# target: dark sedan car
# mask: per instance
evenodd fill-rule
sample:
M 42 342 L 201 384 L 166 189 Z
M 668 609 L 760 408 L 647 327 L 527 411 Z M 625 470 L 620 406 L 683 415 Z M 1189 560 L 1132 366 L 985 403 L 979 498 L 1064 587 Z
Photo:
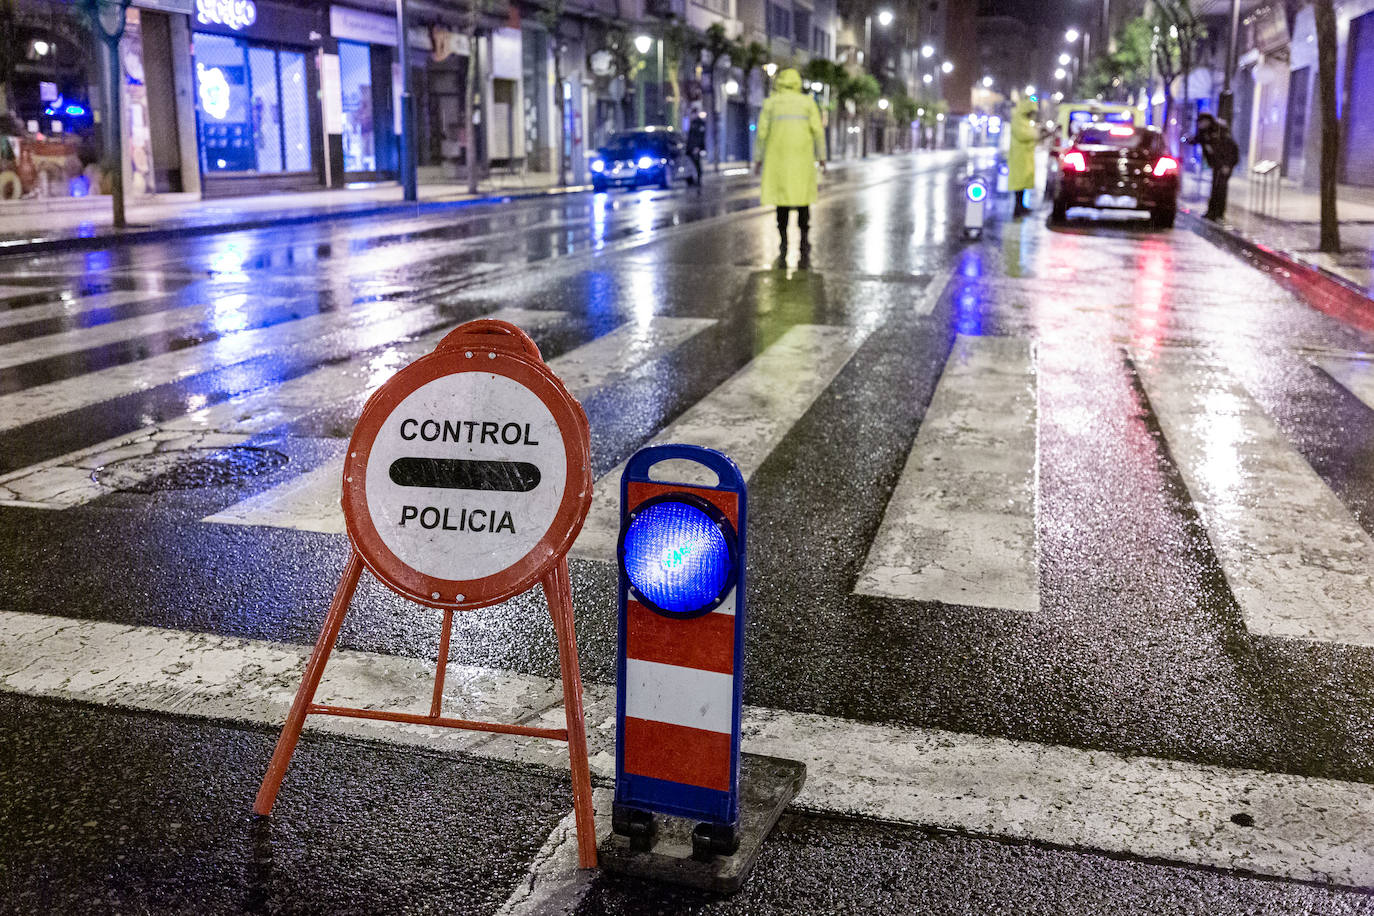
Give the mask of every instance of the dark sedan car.
M 614 186 L 635 187 L 653 184 L 665 189 L 671 188 L 677 180 L 684 179 L 691 183 L 693 172 L 682 135 L 671 127 L 650 127 L 639 130 L 625 131 L 613 135 L 607 145 L 599 149 L 591 165 L 593 190 L 600 192 Z
M 1166 228 L 1173 227 L 1180 184 L 1178 160 L 1168 154 L 1161 133 L 1154 128 L 1125 125 L 1095 124 L 1082 130 L 1071 147 L 1061 153 L 1059 160 L 1060 174 L 1053 205 L 1052 220 L 1061 221 L 1067 218 L 1068 209 L 1078 207 L 1109 209 L 1149 210 L 1155 227 Z

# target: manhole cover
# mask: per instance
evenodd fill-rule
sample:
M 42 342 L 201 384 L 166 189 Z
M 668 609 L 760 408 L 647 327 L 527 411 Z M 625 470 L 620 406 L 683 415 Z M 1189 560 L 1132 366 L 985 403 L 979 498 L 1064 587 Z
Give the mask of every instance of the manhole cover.
M 96 481 L 114 490 L 137 493 L 153 493 L 170 490 L 206 488 L 235 484 L 272 471 L 286 464 L 289 457 L 277 451 L 247 446 L 235 446 L 222 448 L 196 448 L 156 453 L 119 460 L 98 469 L 94 474 Z

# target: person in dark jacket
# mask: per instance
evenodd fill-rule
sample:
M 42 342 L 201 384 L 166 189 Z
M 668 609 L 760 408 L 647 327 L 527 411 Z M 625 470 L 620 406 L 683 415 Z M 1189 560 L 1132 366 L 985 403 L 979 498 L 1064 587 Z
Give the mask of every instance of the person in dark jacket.
M 1208 205 L 1204 218 L 1214 222 L 1224 220 L 1227 203 L 1227 186 L 1231 175 L 1239 160 L 1239 149 L 1226 123 L 1207 113 L 1202 113 L 1198 117 L 1196 134 L 1189 142 L 1199 145 L 1204 159 L 1212 171 L 1212 180 Z
M 686 139 L 686 152 L 694 168 L 698 193 L 701 189 L 703 178 L 702 157 L 706 147 L 706 112 L 700 111 L 692 116 Z

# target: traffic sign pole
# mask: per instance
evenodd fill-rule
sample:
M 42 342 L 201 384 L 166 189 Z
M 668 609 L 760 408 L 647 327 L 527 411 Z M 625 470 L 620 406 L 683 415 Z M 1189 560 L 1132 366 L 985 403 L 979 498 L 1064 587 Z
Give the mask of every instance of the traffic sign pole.
M 567 554 L 588 514 L 592 492 L 589 427 L 580 405 L 544 363 L 534 342 L 514 325 L 485 319 L 462 326 L 442 340 L 434 352 L 403 368 L 368 400 L 349 444 L 344 473 L 342 503 L 352 550 L 253 807 L 256 815 L 270 815 L 306 718 L 313 714 L 417 724 L 561 740 L 569 744 L 580 867 L 595 867 L 597 855 L 583 705 Z M 565 729 L 454 719 L 441 714 L 454 611 L 482 609 L 522 593 L 537 584 L 544 590 L 557 637 L 565 704 Z M 444 612 L 432 700 L 428 715 L 318 704 L 313 700 L 364 567 L 393 592 Z

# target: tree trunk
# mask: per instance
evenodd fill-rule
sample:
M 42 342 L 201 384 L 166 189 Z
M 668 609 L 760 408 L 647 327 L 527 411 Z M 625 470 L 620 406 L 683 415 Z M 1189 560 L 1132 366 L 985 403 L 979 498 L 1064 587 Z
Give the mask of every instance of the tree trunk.
M 1341 249 L 1337 208 L 1337 175 L 1339 160 L 1339 127 L 1336 96 L 1336 60 L 1337 48 L 1335 15 L 1332 0 L 1317 0 L 1313 3 L 1317 42 L 1319 99 L 1321 121 L 1320 184 L 1320 252 L 1338 253 Z

